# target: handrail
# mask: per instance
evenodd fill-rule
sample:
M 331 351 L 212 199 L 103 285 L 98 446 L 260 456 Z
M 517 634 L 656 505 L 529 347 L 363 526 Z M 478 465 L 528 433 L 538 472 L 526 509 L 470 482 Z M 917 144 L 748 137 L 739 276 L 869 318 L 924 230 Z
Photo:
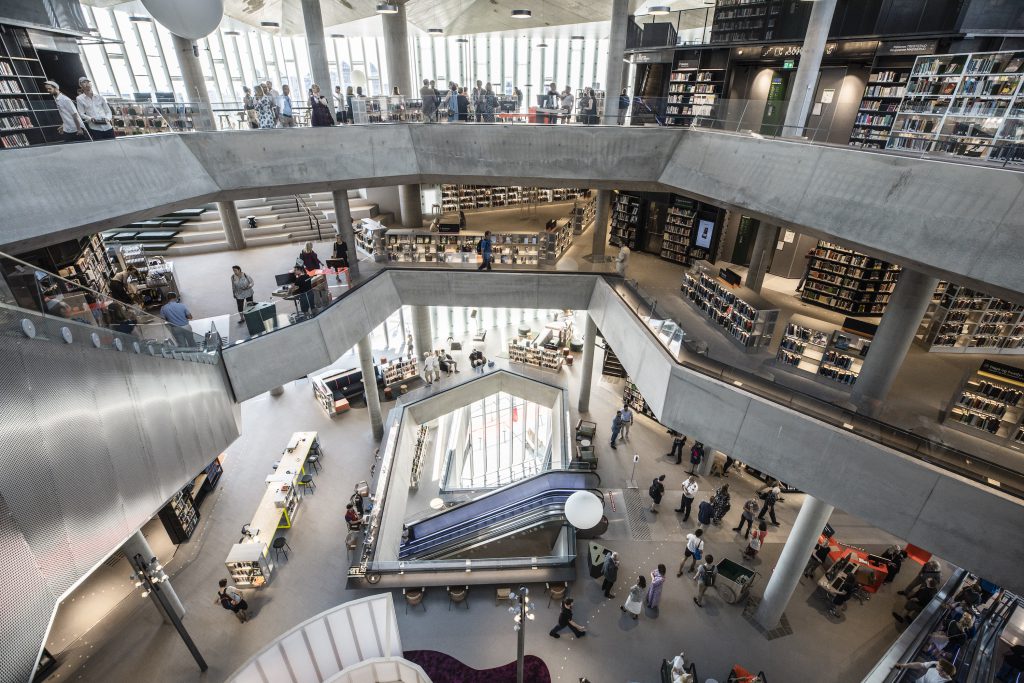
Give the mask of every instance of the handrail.
M 315 215 L 313 210 L 304 199 L 300 195 L 296 194 L 294 197 L 296 201 L 296 211 L 304 210 L 307 215 L 307 217 L 311 231 L 315 220 L 317 236 L 317 241 L 323 241 L 319 217 Z

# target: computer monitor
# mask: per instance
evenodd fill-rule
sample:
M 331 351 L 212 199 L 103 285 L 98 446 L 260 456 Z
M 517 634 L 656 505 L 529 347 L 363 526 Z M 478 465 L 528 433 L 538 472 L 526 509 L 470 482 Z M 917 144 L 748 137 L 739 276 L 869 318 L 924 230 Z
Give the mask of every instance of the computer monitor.
M 292 273 L 281 274 L 275 275 L 275 281 L 278 286 L 282 287 L 291 283 Z

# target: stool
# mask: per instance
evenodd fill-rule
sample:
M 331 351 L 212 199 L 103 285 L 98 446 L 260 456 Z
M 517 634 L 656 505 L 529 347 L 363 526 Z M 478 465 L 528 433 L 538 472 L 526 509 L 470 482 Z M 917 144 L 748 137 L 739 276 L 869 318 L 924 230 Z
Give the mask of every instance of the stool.
M 565 359 L 565 364 L 568 366 L 572 366 L 574 361 L 574 356 L 571 354 L 566 354 Z
M 384 389 L 384 399 L 389 400 L 393 399 L 393 394 L 392 390 L 390 386 L 386 386 Z
M 288 550 L 292 550 L 284 537 L 276 537 L 272 543 L 272 547 L 275 552 L 275 559 L 279 559 L 280 553 L 284 553 L 286 560 L 288 560 Z
M 406 395 L 408 392 L 408 388 L 406 384 L 401 384 L 399 388 L 399 391 L 400 395 Z
M 310 474 L 306 474 L 301 476 L 299 480 L 299 484 L 305 488 L 315 491 L 316 485 L 313 481 L 313 476 Z
M 319 463 L 319 457 L 315 455 L 312 455 L 307 458 L 306 462 L 314 468 L 316 472 L 320 471 L 321 467 Z
M 222 130 L 229 129 L 234 129 L 234 125 L 232 120 L 230 114 L 225 114 L 223 113 L 218 115 L 220 126 Z

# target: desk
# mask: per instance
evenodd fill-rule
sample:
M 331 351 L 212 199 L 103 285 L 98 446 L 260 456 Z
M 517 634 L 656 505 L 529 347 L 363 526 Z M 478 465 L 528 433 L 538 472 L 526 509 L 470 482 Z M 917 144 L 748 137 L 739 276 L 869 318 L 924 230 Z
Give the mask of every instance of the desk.
M 848 556 L 853 564 L 857 569 L 856 576 L 858 582 L 866 592 L 876 593 L 883 583 L 888 573 L 888 566 L 872 563 L 868 558 L 869 553 L 837 542 L 832 538 L 830 545 L 829 560 L 834 564 Z

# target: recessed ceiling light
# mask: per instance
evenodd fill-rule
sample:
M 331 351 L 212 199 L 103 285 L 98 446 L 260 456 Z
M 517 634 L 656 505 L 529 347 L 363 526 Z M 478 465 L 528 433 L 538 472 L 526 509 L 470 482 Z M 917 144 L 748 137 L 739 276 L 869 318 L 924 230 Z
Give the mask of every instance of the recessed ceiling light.
M 152 18 L 144 16 L 133 15 L 129 17 L 129 21 L 136 22 L 152 22 Z
M 260 23 L 261 27 L 268 28 L 278 28 L 280 23 L 276 22 L 268 21 L 264 21 Z
M 574 40 L 584 40 L 585 38 L 584 36 L 580 35 L 574 35 L 569 39 Z
M 532 17 L 532 11 L 528 9 L 512 9 L 511 12 L 511 17 L 517 19 L 527 19 Z
M 331 34 L 330 38 L 335 39 L 343 39 L 345 38 L 345 34 L 339 34 L 335 33 L 337 34 Z
M 428 28 L 428 33 L 433 34 L 443 34 L 444 30 L 441 28 L 430 28 L 429 30 Z
M 223 35 L 230 36 L 236 36 L 240 35 L 240 32 L 236 30 L 228 30 L 223 32 Z
M 671 8 L 668 6 L 662 6 L 652 6 L 648 8 L 648 14 L 656 16 L 666 15 L 671 12 Z
M 468 43 L 470 39 L 463 37 L 456 39 L 456 42 L 461 43 Z
M 397 14 L 399 10 L 398 5 L 389 3 L 378 3 L 376 6 L 376 12 L 380 14 Z
M 542 42 L 536 45 L 538 46 L 535 47 L 542 48 L 547 48 L 548 46 L 546 43 Z

